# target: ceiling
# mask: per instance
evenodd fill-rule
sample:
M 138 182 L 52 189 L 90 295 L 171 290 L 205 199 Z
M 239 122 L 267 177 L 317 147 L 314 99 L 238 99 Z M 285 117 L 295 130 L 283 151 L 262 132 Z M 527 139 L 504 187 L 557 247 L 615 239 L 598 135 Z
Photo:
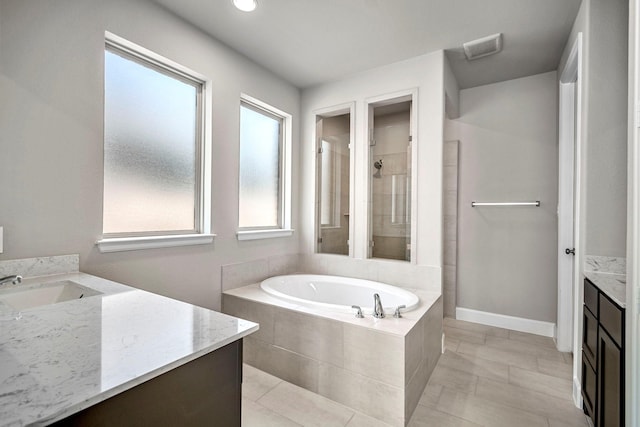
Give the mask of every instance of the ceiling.
M 300 88 L 305 88 L 379 66 L 421 55 L 444 48 L 461 88 L 467 88 L 555 70 L 582 0 L 269 0 L 258 0 L 258 8 L 252 13 L 237 11 L 230 0 L 154 0 L 170 11 Z M 503 33 L 503 51 L 495 55 L 471 61 L 464 59 L 461 43 L 496 33 Z

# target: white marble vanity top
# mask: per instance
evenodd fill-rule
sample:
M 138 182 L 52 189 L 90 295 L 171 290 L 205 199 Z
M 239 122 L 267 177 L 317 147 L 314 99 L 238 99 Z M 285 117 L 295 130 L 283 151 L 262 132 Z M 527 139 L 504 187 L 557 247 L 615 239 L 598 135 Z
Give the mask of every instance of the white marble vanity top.
M 599 272 L 585 271 L 584 274 L 588 279 L 622 308 L 626 308 L 626 275 L 622 274 L 605 273 Z
M 28 279 L 19 285 L 5 285 L 0 293 L 9 292 L 20 286 L 68 280 L 96 290 L 102 294 L 55 304 L 17 311 L 0 301 L 0 426 L 45 425 L 66 417 L 237 340 L 257 330 L 258 324 L 82 273 L 73 273 Z

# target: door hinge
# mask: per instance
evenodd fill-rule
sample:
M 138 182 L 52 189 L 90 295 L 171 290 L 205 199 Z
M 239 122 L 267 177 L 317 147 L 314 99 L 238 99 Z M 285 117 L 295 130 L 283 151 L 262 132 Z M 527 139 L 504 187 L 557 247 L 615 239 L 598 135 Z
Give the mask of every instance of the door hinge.
M 376 144 L 375 136 L 375 132 L 373 128 L 369 130 L 369 145 L 371 146 L 375 146 Z
M 317 243 L 320 244 L 322 243 L 322 237 L 320 237 L 317 239 Z
M 412 135 L 409 135 L 408 140 L 410 142 L 412 142 Z
M 322 154 L 323 153 L 323 149 L 324 148 L 320 147 L 317 152 L 318 154 Z
M 372 239 L 369 244 L 369 245 L 372 249 L 375 245 L 375 243 Z

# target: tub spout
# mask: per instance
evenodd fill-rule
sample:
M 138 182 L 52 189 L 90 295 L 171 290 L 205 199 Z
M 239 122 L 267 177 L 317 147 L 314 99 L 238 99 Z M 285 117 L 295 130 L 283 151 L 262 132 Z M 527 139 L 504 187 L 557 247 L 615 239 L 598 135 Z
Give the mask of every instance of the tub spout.
M 381 302 L 379 294 L 375 293 L 374 296 L 374 317 L 377 318 L 384 318 L 385 316 L 383 308 Z

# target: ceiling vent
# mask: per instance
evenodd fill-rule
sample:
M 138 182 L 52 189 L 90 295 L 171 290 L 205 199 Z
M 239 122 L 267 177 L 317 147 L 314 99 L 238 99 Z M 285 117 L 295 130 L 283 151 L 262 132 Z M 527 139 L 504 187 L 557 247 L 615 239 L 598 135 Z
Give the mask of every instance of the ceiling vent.
M 467 60 L 473 60 L 500 52 L 502 48 L 502 36 L 501 32 L 496 34 L 492 35 L 469 42 L 463 43 L 463 47 Z

